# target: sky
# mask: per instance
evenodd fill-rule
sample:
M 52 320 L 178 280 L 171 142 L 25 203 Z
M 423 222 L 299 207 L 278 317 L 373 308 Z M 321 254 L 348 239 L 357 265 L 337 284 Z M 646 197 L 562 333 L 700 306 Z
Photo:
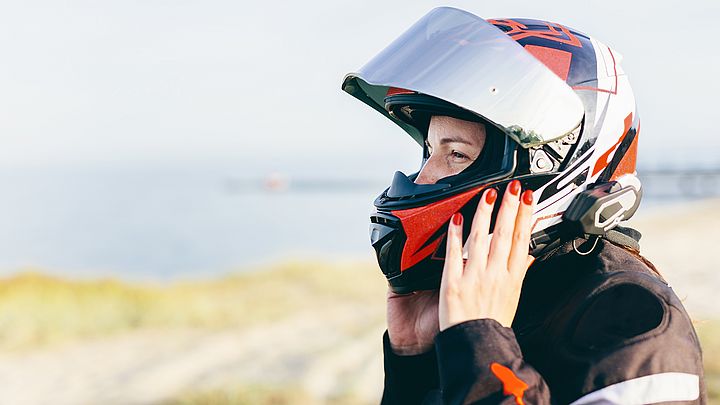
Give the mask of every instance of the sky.
M 2 1 L 0 10 L 0 167 L 31 168 L 168 165 L 236 165 L 251 173 L 302 166 L 320 174 L 348 170 L 386 172 L 417 169 L 419 149 L 399 128 L 339 89 L 344 74 L 357 69 L 432 8 L 442 5 L 459 7 L 485 18 L 530 17 L 558 22 L 594 36 L 624 55 L 623 66 L 633 85 L 642 122 L 639 164 L 646 167 L 720 166 L 715 97 L 720 93 L 720 54 L 714 36 L 720 12 L 720 2 L 711 0 L 665 1 L 446 1 L 292 1 L 158 0 L 27 0 L 20 2 Z

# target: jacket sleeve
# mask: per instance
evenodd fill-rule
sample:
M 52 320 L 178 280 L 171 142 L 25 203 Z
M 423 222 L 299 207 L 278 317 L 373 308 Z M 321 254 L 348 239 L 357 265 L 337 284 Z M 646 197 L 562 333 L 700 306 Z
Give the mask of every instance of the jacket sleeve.
M 396 404 L 421 404 L 429 397 L 437 396 L 439 387 L 437 363 L 435 350 L 415 356 L 401 356 L 394 353 L 391 348 L 387 331 L 383 337 L 384 367 L 385 375 L 383 394 L 381 404 L 385 405 Z
M 440 333 L 435 341 L 442 396 L 444 404 L 543 404 L 558 403 L 578 405 L 591 404 L 654 403 L 670 401 L 705 404 L 707 400 L 704 386 L 701 351 L 692 323 L 674 294 L 670 290 L 635 279 L 632 283 L 622 282 L 604 285 L 577 307 L 573 315 L 557 320 L 557 328 L 544 329 L 548 340 L 529 349 L 524 356 L 513 331 L 490 319 L 469 321 L 454 326 Z
M 466 322 L 456 325 L 440 333 L 435 341 L 443 402 L 447 404 L 550 404 L 550 392 L 547 385 L 539 373 L 523 360 L 522 354 L 512 329 L 501 326 L 497 321 L 490 319 L 480 319 Z

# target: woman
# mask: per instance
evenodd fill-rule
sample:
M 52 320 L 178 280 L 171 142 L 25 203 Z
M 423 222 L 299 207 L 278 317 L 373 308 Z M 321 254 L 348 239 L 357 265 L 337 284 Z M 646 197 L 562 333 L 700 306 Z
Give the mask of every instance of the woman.
M 639 256 L 638 232 L 617 225 L 638 208 L 641 186 L 634 174 L 638 123 L 632 92 L 612 50 L 596 40 L 560 25 L 534 20 L 485 20 L 460 10 L 439 7 L 428 14 L 358 72 L 347 76 L 342 88 L 393 120 L 423 146 L 423 167 L 411 177 L 397 172 L 391 186 L 376 201 L 377 213 L 372 216 L 371 237 L 382 270 L 388 279 L 388 330 L 384 337 L 385 381 L 383 403 L 590 403 L 644 404 L 668 401 L 706 403 L 699 343 L 682 304 L 649 262 Z

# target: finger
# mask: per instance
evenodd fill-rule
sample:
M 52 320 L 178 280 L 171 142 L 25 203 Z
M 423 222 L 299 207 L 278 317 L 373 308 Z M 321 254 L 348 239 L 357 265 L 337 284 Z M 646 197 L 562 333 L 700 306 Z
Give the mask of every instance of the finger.
M 462 246 L 462 240 L 463 218 L 460 213 L 455 213 L 452 217 L 448 227 L 446 254 L 441 283 L 441 288 L 457 281 L 462 274 L 463 269 Z
M 497 197 L 497 190 L 491 188 L 485 191 L 482 195 L 473 219 L 472 227 L 467 242 L 468 259 L 464 270 L 464 274 L 475 271 L 482 271 L 486 266 L 489 247 L 489 229 L 492 211 Z
M 523 272 L 527 270 L 528 266 L 528 254 L 531 232 L 531 220 L 534 208 L 533 194 L 532 190 L 526 190 L 522 195 L 518 210 L 513 234 L 511 250 L 508 262 L 508 269 L 512 272 Z
M 518 211 L 519 202 L 519 197 L 521 186 L 519 180 L 513 180 L 507 187 L 496 220 L 492 238 L 488 260 L 490 265 L 496 264 L 504 268 L 508 265 L 508 258 L 510 251 L 515 224 Z

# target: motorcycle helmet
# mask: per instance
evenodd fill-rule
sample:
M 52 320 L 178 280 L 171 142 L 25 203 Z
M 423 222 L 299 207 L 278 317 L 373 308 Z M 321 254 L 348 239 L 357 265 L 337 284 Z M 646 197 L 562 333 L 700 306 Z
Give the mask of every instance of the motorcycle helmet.
M 480 156 L 460 173 L 443 178 L 432 184 L 415 184 L 416 174 L 395 173 L 390 186 L 375 199 L 376 212 L 371 216 L 370 237 L 381 269 L 396 293 L 438 288 L 445 257 L 445 238 L 449 220 L 456 211 L 471 218 L 485 188 L 496 187 L 499 195 L 491 226 L 507 185 L 517 178 L 525 189 L 534 190 L 535 208 L 529 252 L 537 257 L 566 241 L 584 235 L 601 236 L 634 213 L 640 203 L 641 185 L 635 174 L 639 121 L 631 86 L 620 65 L 621 55 L 592 37 L 556 23 L 526 19 L 484 19 L 456 8 L 440 7 L 429 12 L 358 71 L 345 76 L 341 89 L 372 107 L 408 133 L 422 148 L 422 164 L 430 157 L 426 143 L 430 118 L 436 115 L 484 123 L 488 135 Z M 472 221 L 465 221 L 464 240 L 468 237 Z

